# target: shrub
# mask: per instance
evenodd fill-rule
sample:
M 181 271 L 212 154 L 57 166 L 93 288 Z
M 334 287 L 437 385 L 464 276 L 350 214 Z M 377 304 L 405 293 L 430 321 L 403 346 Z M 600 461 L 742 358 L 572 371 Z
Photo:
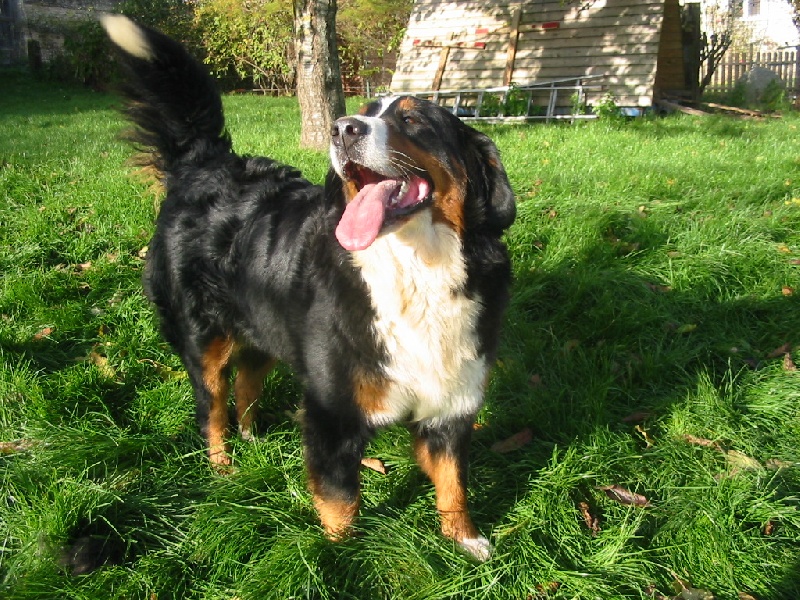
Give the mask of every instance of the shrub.
M 287 92 L 293 88 L 294 68 L 292 53 L 292 4 L 286 0 L 266 0 L 249 2 L 238 0 L 204 0 L 196 5 L 194 22 L 205 52 L 205 61 L 218 77 L 229 77 L 233 73 L 239 80 L 252 82 L 256 87 Z

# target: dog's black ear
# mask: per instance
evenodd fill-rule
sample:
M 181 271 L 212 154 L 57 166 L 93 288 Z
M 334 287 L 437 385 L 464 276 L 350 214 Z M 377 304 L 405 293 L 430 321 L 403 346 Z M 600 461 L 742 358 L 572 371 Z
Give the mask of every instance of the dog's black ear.
M 474 177 L 472 173 L 468 174 L 475 184 L 483 188 L 480 193 L 485 199 L 485 204 L 482 208 L 484 225 L 494 233 L 499 235 L 513 223 L 516 215 L 516 207 L 515 198 L 497 148 L 489 137 L 471 128 L 469 144 L 477 159 L 468 169 L 473 172 L 478 171 L 482 176 Z

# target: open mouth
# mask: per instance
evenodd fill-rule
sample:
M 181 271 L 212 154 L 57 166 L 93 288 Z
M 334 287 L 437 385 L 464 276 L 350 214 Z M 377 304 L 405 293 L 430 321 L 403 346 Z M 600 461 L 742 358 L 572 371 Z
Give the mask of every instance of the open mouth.
M 371 245 L 385 226 L 401 221 L 429 203 L 432 190 L 431 184 L 425 178 L 411 174 L 399 178 L 383 175 L 351 161 L 343 166 L 344 176 L 355 184 L 358 191 L 348 204 L 336 230 L 336 237 L 344 248 L 352 251 L 363 250 Z

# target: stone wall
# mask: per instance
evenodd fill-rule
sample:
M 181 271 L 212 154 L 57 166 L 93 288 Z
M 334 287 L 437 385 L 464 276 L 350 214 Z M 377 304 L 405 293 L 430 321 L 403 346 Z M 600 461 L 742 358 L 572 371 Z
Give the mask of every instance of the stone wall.
M 40 49 L 43 62 L 47 62 L 62 52 L 65 34 L 69 31 L 69 26 L 77 21 L 96 19 L 99 14 L 113 11 L 121 0 L 21 0 L 22 26 L 26 49 L 31 41 L 37 42 Z

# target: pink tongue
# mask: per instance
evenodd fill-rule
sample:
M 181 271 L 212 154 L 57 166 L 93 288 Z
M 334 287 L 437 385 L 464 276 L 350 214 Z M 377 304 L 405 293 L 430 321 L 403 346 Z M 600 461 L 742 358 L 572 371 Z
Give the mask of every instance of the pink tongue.
M 365 185 L 353 199 L 348 203 L 335 231 L 337 239 L 345 250 L 356 251 L 363 250 L 370 246 L 377 237 L 382 226 L 385 214 L 385 207 L 388 203 L 390 195 L 398 188 L 399 182 L 395 180 L 384 180 L 379 182 Z

